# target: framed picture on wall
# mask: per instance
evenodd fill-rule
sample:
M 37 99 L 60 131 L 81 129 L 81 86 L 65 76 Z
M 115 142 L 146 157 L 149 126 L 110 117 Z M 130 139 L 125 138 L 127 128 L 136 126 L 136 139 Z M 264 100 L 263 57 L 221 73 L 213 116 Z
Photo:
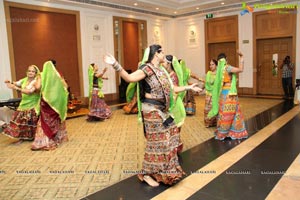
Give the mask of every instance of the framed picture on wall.
M 187 35 L 188 40 L 187 43 L 188 41 L 188 46 L 191 48 L 197 47 L 198 46 L 198 42 L 196 30 L 194 26 L 190 26 L 192 27 L 189 27 Z

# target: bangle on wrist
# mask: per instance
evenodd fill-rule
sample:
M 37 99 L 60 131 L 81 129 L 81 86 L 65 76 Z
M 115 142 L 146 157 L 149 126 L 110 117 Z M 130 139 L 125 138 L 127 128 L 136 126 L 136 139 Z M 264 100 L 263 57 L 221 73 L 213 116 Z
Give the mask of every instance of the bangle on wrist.
M 123 69 L 121 65 L 116 61 L 116 62 L 113 66 L 113 67 L 115 70 L 115 71 L 119 72 Z
M 118 61 L 116 61 L 111 65 L 114 67 L 118 65 L 119 64 Z

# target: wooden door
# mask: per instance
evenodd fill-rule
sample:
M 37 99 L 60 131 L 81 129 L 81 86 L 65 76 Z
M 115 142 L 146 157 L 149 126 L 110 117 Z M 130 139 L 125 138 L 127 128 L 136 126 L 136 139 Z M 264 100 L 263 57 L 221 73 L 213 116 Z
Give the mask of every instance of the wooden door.
M 216 43 L 208 44 L 208 59 L 206 63 L 210 63 L 208 62 L 212 59 L 216 59 L 217 61 L 217 58 L 220 53 L 224 53 L 226 54 L 228 63 L 233 66 L 236 66 L 236 43 L 234 42 L 224 42 L 222 43 Z M 206 66 L 206 71 L 210 70 L 209 69 L 209 66 Z
M 21 4 L 12 4 L 14 5 L 6 4 L 9 9 L 9 14 L 10 19 L 33 19 L 27 23 L 21 23 L 13 20 L 8 23 L 10 27 L 9 38 L 13 41 L 10 46 L 13 69 L 11 73 L 16 73 L 12 77 L 18 80 L 26 76 L 26 71 L 29 65 L 37 65 L 42 72 L 43 68 L 43 64 L 50 59 L 56 60 L 57 64 L 56 68 L 64 77 L 70 87 L 72 93 L 76 96 L 83 96 L 83 86 L 81 74 L 82 74 L 80 63 L 81 63 L 80 48 L 80 37 L 78 32 L 79 20 L 79 12 L 73 12 L 57 10 L 55 9 L 47 11 L 38 7 L 26 8 Z
M 114 49 L 115 53 L 114 54 L 117 59 L 123 67 L 129 74 L 137 70 L 139 61 L 141 61 L 143 56 L 144 51 L 147 47 L 147 25 L 146 21 L 142 20 L 133 19 L 118 17 L 114 17 Z M 126 100 L 126 91 L 128 84 L 125 80 L 121 78 L 117 75 L 116 83 L 118 86 L 117 92 L 119 96 L 119 99 L 121 102 Z
M 283 95 L 282 80 L 282 72 L 280 67 L 286 55 L 292 55 L 292 38 L 278 38 L 274 39 L 266 39 L 258 40 L 257 44 L 257 88 L 258 94 L 269 95 Z M 278 54 L 278 72 L 277 76 L 273 74 L 272 70 L 273 66 L 273 54 Z
M 123 66 L 125 70 L 129 70 L 132 72 L 136 70 L 137 69 L 137 65 L 139 61 L 139 34 L 138 29 L 139 31 L 139 26 L 138 22 L 124 21 L 123 22 L 122 26 L 123 38 L 123 54 L 124 64 Z

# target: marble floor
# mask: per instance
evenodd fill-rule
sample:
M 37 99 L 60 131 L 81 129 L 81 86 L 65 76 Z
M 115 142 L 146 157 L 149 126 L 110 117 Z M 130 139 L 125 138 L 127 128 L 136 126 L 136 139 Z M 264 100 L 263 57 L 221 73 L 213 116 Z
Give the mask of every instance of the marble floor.
M 291 101 L 286 101 L 250 118 L 246 121 L 247 127 L 250 133 L 250 137 L 246 140 L 238 141 L 229 140 L 221 141 L 210 139 L 182 153 L 180 157 L 183 169 L 188 172 L 188 176 L 174 186 L 161 185 L 157 188 L 153 188 L 144 183 L 139 182 L 135 176 L 130 177 L 118 183 L 82 198 L 86 200 L 107 199 L 153 199 L 157 200 L 206 199 L 216 200 L 225 199 L 268 199 L 272 200 L 289 199 L 299 199 L 297 195 L 300 188 L 300 136 L 299 132 L 300 128 L 300 110 L 299 106 L 294 106 Z
M 299 177 L 293 168 L 299 166 L 299 161 L 297 147 L 299 140 L 294 130 L 298 130 L 297 119 L 299 113 L 298 106 L 294 107 L 293 103 L 279 99 L 272 99 L 241 97 L 240 102 L 250 136 L 247 140 L 239 141 L 226 140 L 222 142 L 213 139 L 214 128 L 205 128 L 203 122 L 204 96 L 196 96 L 197 111 L 195 115 L 187 117 L 181 132 L 181 138 L 184 143 L 184 150 L 180 157 L 181 164 L 188 176 L 176 185 L 169 187 L 161 184 L 158 188 L 151 188 L 147 184 L 139 182 L 134 173 L 125 173 L 126 170 L 140 170 L 143 159 L 145 141 L 142 131 L 142 126 L 138 123 L 136 115 L 127 115 L 116 105 L 112 106 L 113 114 L 110 119 L 100 122 L 86 122 L 86 116 L 70 118 L 66 121 L 69 140 L 54 151 L 34 152 L 30 150 L 31 142 L 24 142 L 20 144 L 15 144 L 15 140 L 0 134 L 0 200 L 11 200 L 36 199 L 40 200 L 109 199 L 204 199 L 240 199 L 242 198 L 229 196 L 234 193 L 229 191 L 243 191 L 243 199 L 253 199 L 249 194 L 261 194 L 254 199 L 279 199 L 281 195 L 289 195 L 281 192 L 284 187 L 292 181 L 299 181 Z M 283 175 L 275 176 L 271 179 L 255 179 L 259 169 L 264 170 L 284 170 Z M 256 187 L 261 181 L 269 187 L 264 187 L 258 192 Z M 274 159 L 270 163 L 274 168 L 264 165 L 267 158 Z M 261 155 L 255 156 L 257 149 L 262 149 Z M 284 190 L 288 193 L 293 187 L 289 186 L 289 190 Z M 276 163 L 277 153 L 280 160 Z M 272 140 L 273 135 L 280 136 Z M 237 176 L 238 180 L 231 178 Z M 288 135 L 285 138 L 280 135 Z M 225 188 L 222 182 L 226 183 Z M 242 172 L 247 172 L 243 176 Z M 297 183 L 292 185 L 297 187 Z M 267 146 L 263 145 L 267 142 Z

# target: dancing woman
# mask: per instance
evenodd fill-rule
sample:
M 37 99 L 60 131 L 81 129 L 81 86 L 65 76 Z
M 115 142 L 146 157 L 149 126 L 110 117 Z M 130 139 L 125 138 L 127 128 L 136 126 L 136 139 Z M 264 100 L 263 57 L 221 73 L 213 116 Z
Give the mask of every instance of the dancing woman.
M 59 146 L 62 143 L 68 140 L 65 121 L 67 113 L 68 96 L 67 85 L 65 81 L 61 76 L 56 69 L 54 65 L 51 61 L 48 61 L 44 64 L 41 79 L 41 85 L 39 86 L 41 89 L 41 104 L 40 102 L 41 109 L 40 118 L 38 122 L 36 134 L 34 141 L 31 147 L 31 150 L 53 150 Z
M 163 64 L 166 70 L 169 74 L 171 79 L 174 86 L 184 86 L 183 83 L 183 75 L 182 68 L 178 61 L 176 57 L 171 55 L 167 55 L 164 63 Z M 174 95 L 174 105 L 172 109 L 170 111 L 175 123 L 178 128 L 179 134 L 181 131 L 181 127 L 184 123 L 184 121 L 186 117 L 186 111 L 183 102 L 184 94 L 185 96 L 184 92 L 180 92 L 180 93 Z M 180 138 L 179 143 L 177 150 L 179 154 L 182 150 L 183 148 L 183 144 Z
M 165 69 L 161 65 L 165 59 L 164 53 L 160 45 L 151 45 L 146 52 L 149 52 L 147 62 L 140 66 L 138 70 L 130 74 L 127 73 L 115 59 L 112 55 L 106 55 L 103 60 L 108 64 L 112 65 L 114 68 L 125 81 L 130 82 L 139 82 L 138 93 L 138 98 L 141 102 L 142 117 L 144 125 L 144 132 L 146 139 L 146 145 L 142 170 L 138 177 L 141 181 L 145 181 L 150 185 L 155 187 L 159 185 L 159 182 L 170 185 L 174 184 L 181 179 L 184 173 L 178 161 L 177 150 L 179 143 L 179 136 L 178 129 L 170 115 L 169 111 L 172 107 L 174 103 L 173 96 L 173 92 L 180 92 L 187 90 L 202 91 L 194 84 L 190 86 L 178 87 L 173 86 L 169 76 Z
M 104 95 L 102 91 L 103 83 L 103 79 L 109 79 L 106 77 L 104 77 L 104 75 L 107 70 L 105 67 L 101 73 L 98 72 L 98 67 L 96 64 L 92 63 L 89 67 L 88 73 L 89 75 L 89 106 L 90 112 L 89 112 L 87 121 L 104 120 L 111 117 L 112 113 L 111 109 L 109 107 L 105 102 L 104 99 Z
M 207 116 L 212 106 L 212 92 L 215 79 L 216 75 L 216 71 L 218 62 L 214 59 L 210 60 L 210 69 L 207 73 L 206 75 L 205 86 L 206 95 L 205 96 L 205 100 L 204 115 L 204 119 L 205 127 L 209 127 L 216 126 L 216 121 L 217 123 L 216 117 L 208 118 Z
M 13 89 L 21 93 L 22 97 L 21 101 L 17 109 L 14 113 L 10 122 L 7 126 L 4 127 L 3 134 L 10 137 L 19 139 L 18 144 L 26 140 L 33 140 L 35 135 L 40 107 L 39 102 L 40 104 L 40 92 L 37 87 L 40 81 L 40 71 L 37 66 L 33 65 L 29 65 L 27 72 L 27 77 L 24 78 L 16 82 L 12 82 L 7 80 L 5 82 L 8 88 Z
M 223 53 L 219 54 L 218 59 L 218 64 L 216 76 L 212 93 L 212 108 L 208 114 L 208 119 L 218 115 L 217 122 L 217 129 L 215 132 L 215 139 L 223 140 L 227 137 L 234 139 L 240 139 L 248 137 L 248 133 L 245 127 L 245 124 L 243 114 L 242 114 L 238 98 L 237 93 L 236 75 L 244 71 L 244 60 L 242 52 L 238 52 L 240 59 L 240 63 L 239 67 L 234 67 L 228 64 L 226 55 Z

